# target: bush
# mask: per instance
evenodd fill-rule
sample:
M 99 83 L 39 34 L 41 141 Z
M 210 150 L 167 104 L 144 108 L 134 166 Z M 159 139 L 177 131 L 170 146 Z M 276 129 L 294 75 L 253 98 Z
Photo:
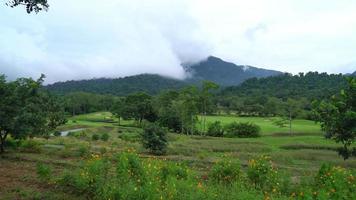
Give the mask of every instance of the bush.
M 36 142 L 35 140 L 29 139 L 30 140 L 25 140 L 21 142 L 20 149 L 22 152 L 35 153 L 40 153 L 41 151 L 41 147 L 40 143 Z
M 223 137 L 224 131 L 220 121 L 215 121 L 215 122 L 208 124 L 208 128 L 207 133 L 208 136 L 219 137 Z
M 238 160 L 233 160 L 226 158 L 223 159 L 212 166 L 209 176 L 213 182 L 229 184 L 231 184 L 237 181 L 240 177 L 241 172 L 240 169 L 240 164 Z
M 131 133 L 125 132 L 127 133 L 123 133 L 118 136 L 118 138 L 119 138 L 125 141 L 130 142 L 137 142 L 141 141 L 141 136 L 140 134 L 135 132 L 133 133 L 129 132 Z
M 259 137 L 260 135 L 260 127 L 257 125 L 249 122 L 245 123 L 241 122 L 241 123 L 234 122 L 229 124 L 225 127 L 225 132 L 227 137 L 241 137 L 245 138 L 252 137 Z
M 105 133 L 101 135 L 101 140 L 104 141 L 108 141 L 110 137 L 108 133 Z
M 93 134 L 92 136 L 92 140 L 95 141 L 99 140 L 100 136 L 97 134 Z
M 144 130 L 141 136 L 142 138 L 142 143 L 144 147 L 144 148 L 148 149 L 152 153 L 156 155 L 162 155 L 166 153 L 167 143 L 168 143 L 166 130 L 162 128 L 156 124 L 148 123 L 144 128 Z
M 56 137 L 61 136 L 61 132 L 60 131 L 56 131 L 52 134 Z
M 52 169 L 47 165 L 38 163 L 36 167 L 37 175 L 40 180 L 46 182 L 44 181 L 48 182 L 52 176 Z
M 87 157 L 90 153 L 90 151 L 89 146 L 85 145 L 81 145 L 77 150 L 78 152 L 78 156 L 83 157 Z
M 354 191 L 356 191 L 356 176 L 346 169 L 341 167 L 337 167 L 325 164 L 323 164 L 320 169 L 315 179 L 315 190 L 313 191 L 318 191 L 318 196 L 324 196 L 328 199 L 356 199 L 356 195 Z
M 260 156 L 259 158 L 253 159 L 249 161 L 248 166 L 247 174 L 248 178 L 252 183 L 256 189 L 261 189 L 265 191 L 271 191 L 275 192 L 279 191 L 281 186 L 282 186 L 279 175 L 277 170 L 272 164 L 272 162 L 268 156 Z
M 5 147 L 6 147 L 14 149 L 16 149 L 20 146 L 21 142 L 20 140 L 16 140 L 10 137 L 8 137 L 5 141 L 5 145 L 4 143 Z

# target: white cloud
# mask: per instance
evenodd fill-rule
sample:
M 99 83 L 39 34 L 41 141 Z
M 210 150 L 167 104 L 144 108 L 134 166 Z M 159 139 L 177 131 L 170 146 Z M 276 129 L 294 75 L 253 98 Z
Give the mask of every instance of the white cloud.
M 324 0 L 259 0 L 241 1 L 223 0 L 217 1 L 193 0 L 93 0 L 89 3 L 85 0 L 72 1 L 68 0 L 54 1 L 50 0 L 50 10 L 44 13 L 27 15 L 23 8 L 10 8 L 0 4 L 0 71 L 12 78 L 23 76 L 31 76 L 38 77 L 40 73 L 46 73 L 48 82 L 61 80 L 91 78 L 96 77 L 114 77 L 144 73 L 158 73 L 178 78 L 184 77 L 184 73 L 180 65 L 181 62 L 196 62 L 211 54 L 233 62 L 292 72 L 307 71 L 347 72 L 356 70 L 356 66 L 345 65 L 345 63 L 355 63 L 356 41 L 356 2 L 349 0 L 332 1 Z

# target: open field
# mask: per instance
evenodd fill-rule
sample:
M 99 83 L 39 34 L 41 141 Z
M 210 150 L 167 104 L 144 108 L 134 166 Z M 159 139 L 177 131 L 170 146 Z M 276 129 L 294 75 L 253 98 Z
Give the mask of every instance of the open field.
M 315 173 L 324 162 L 348 168 L 356 168 L 356 159 L 343 160 L 335 150 L 337 146 L 334 142 L 324 139 L 319 126 L 312 121 L 302 120 L 294 120 L 293 125 L 293 136 L 288 135 L 288 129 L 275 126 L 270 118 L 246 118 L 219 116 L 208 116 L 208 122 L 219 120 L 224 124 L 234 121 L 251 121 L 261 126 L 262 132 L 262 137 L 256 138 L 219 138 L 181 135 L 172 133 L 169 134 L 168 154 L 157 158 L 170 161 L 183 162 L 190 166 L 199 174 L 205 174 L 215 162 L 227 155 L 240 160 L 244 171 L 249 160 L 261 155 L 269 155 L 278 168 L 291 175 L 294 181 L 299 182 Z M 143 158 L 151 157 L 139 142 L 140 128 L 132 127 L 133 121 L 121 121 L 122 126 L 118 126 L 118 120 L 113 118 L 110 113 L 103 112 L 77 116 L 69 119 L 67 124 L 59 128 L 59 130 L 69 130 L 77 128 L 85 128 L 75 136 L 61 137 L 52 137 L 48 140 L 37 138 L 33 139 L 40 144 L 40 148 L 36 149 L 28 148 L 13 150 L 9 148 L 7 153 L 0 159 L 0 182 L 3 181 L 5 186 L 0 188 L 0 199 L 34 199 L 32 194 L 38 195 L 39 199 L 81 199 L 65 191 L 59 191 L 47 185 L 43 186 L 36 176 L 36 163 L 45 163 L 53 167 L 57 175 L 65 168 L 74 168 L 80 164 L 85 156 L 93 153 L 110 155 L 127 150 L 129 148 L 134 149 Z M 107 133 L 111 138 L 107 141 L 92 141 L 91 136 L 95 134 L 100 134 Z

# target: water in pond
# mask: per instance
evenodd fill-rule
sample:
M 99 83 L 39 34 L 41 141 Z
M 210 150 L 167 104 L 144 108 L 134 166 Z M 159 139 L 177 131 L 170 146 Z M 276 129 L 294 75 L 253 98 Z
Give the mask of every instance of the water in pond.
M 82 128 L 78 128 L 80 129 L 75 129 L 63 131 L 61 132 L 61 136 L 67 136 L 69 132 L 76 132 L 81 131 L 86 129 Z

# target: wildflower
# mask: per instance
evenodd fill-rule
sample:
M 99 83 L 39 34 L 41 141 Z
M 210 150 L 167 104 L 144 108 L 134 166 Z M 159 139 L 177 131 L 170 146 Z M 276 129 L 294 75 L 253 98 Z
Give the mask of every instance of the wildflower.
M 203 186 L 201 182 L 198 182 L 197 188 L 198 187 L 199 188 L 203 188 Z

